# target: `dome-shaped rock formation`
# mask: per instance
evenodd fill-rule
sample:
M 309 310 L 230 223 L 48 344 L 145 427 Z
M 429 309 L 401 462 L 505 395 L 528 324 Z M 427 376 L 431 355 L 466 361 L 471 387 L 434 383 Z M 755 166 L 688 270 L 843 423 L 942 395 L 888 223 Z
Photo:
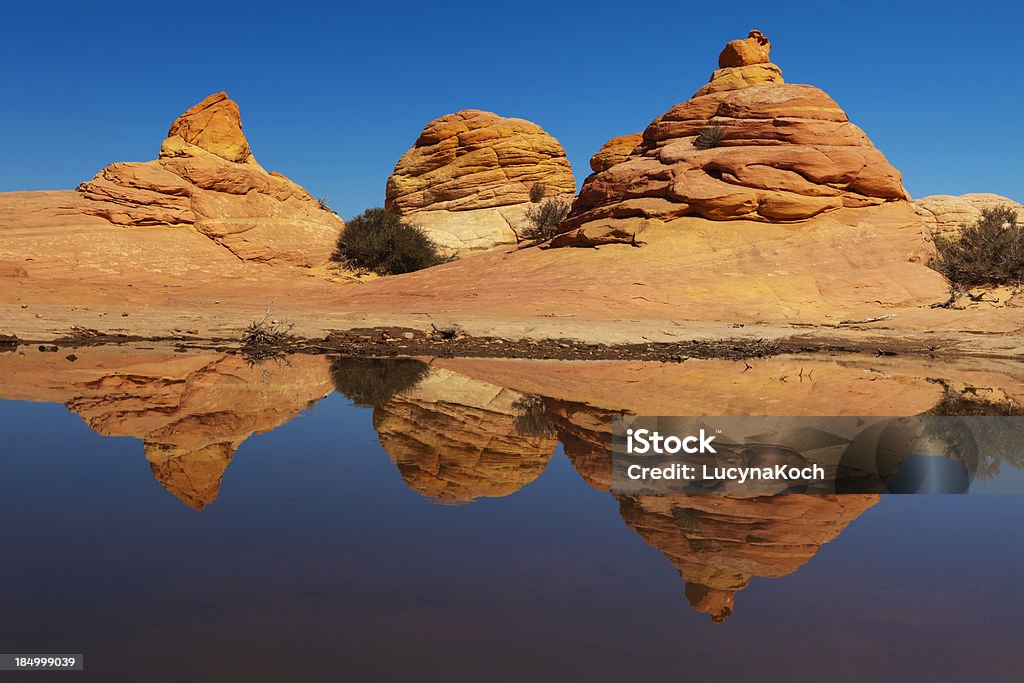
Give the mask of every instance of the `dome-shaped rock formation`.
M 1007 207 L 1017 210 L 1020 222 L 1024 222 L 1024 206 L 1008 198 L 999 195 L 987 193 L 972 193 L 959 196 L 943 195 L 933 195 L 913 200 L 915 210 L 933 236 L 954 237 L 959 235 L 963 226 L 971 226 L 982 217 L 982 210 Z
M 570 164 L 561 145 L 538 125 L 522 119 L 506 118 L 485 111 L 465 110 L 433 120 L 424 129 L 412 148 L 401 157 L 386 184 L 386 207 L 421 227 L 444 249 L 460 254 L 516 243 L 525 212 L 530 205 L 530 190 L 537 183 L 546 186 L 546 196 L 570 199 L 575 193 L 575 182 Z
M 266 172 L 255 160 L 242 130 L 238 106 L 223 93 L 213 94 L 181 115 L 172 125 L 156 161 L 112 163 L 104 168 L 92 179 L 77 188 L 83 199 L 82 213 L 104 218 L 116 225 L 131 227 L 162 226 L 191 226 L 246 261 L 312 266 L 328 261 L 343 223 L 335 214 L 323 208 L 307 191 L 280 174 Z
M 556 239 L 556 244 L 586 243 L 589 238 L 614 237 L 610 241 L 630 241 L 639 224 L 616 225 L 620 219 L 654 219 L 666 221 L 689 215 L 717 221 L 736 220 L 782 223 L 805 221 L 819 215 L 844 208 L 859 208 L 907 200 L 900 174 L 826 93 L 810 85 L 784 84 L 778 67 L 768 61 L 770 46 L 764 35 L 754 31 L 748 39 L 731 42 L 720 56 L 720 68 L 692 98 L 677 105 L 653 121 L 643 133 L 643 141 L 626 159 L 588 178 L 564 226 L 568 236 Z
M 642 142 L 643 136 L 642 132 L 628 135 L 617 136 L 607 141 L 590 159 L 590 166 L 593 172 L 599 173 L 627 159 L 633 151 Z

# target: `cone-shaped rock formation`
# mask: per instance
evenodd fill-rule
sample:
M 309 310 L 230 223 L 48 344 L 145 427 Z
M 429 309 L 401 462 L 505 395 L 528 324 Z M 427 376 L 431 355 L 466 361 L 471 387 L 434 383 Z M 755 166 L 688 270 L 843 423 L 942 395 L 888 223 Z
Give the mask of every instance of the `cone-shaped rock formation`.
M 719 58 L 720 67 L 708 83 L 690 99 L 671 108 L 647 127 L 641 142 L 624 161 L 607 166 L 586 181 L 565 225 L 569 233 L 555 244 L 571 244 L 618 230 L 635 233 L 639 225 L 615 226 L 616 219 L 655 219 L 666 221 L 689 215 L 719 221 L 738 219 L 774 223 L 803 221 L 837 209 L 866 207 L 908 199 L 899 173 L 832 99 L 817 87 L 783 83 L 780 69 L 769 61 L 770 45 L 761 32 L 753 31 L 748 39 L 730 42 Z M 615 241 L 631 241 L 620 235 Z
M 173 123 L 156 161 L 112 163 L 104 168 L 92 179 L 77 188 L 84 201 L 81 213 L 104 218 L 116 225 L 131 227 L 158 226 L 190 226 L 228 249 L 242 261 L 250 261 L 308 266 L 328 261 L 343 223 L 335 214 L 323 208 L 306 190 L 280 174 L 266 172 L 255 160 L 242 130 L 238 106 L 223 93 L 216 93 L 189 109 Z

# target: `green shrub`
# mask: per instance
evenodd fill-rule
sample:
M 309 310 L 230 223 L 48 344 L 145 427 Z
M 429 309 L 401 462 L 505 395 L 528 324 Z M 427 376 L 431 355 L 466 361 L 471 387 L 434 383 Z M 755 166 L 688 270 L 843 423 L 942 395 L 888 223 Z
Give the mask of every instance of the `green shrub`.
M 421 229 L 403 222 L 398 215 L 381 208 L 371 208 L 347 222 L 346 227 L 339 236 L 333 260 L 341 262 L 351 268 L 372 271 L 382 275 L 398 274 L 419 270 L 450 260 L 441 254 L 439 248 Z
M 336 390 L 348 398 L 357 406 L 376 407 L 385 403 L 398 393 L 411 390 L 429 374 L 429 365 L 416 359 L 400 358 L 358 358 L 338 357 L 332 359 L 330 372 Z
M 540 203 L 546 194 L 547 188 L 543 183 L 537 182 L 532 185 L 529 192 L 529 198 L 531 203 Z
M 719 124 L 709 123 L 700 129 L 693 144 L 695 148 L 703 150 L 714 148 L 718 146 L 723 138 L 725 133 L 725 128 Z
M 1017 212 L 1008 206 L 984 209 L 981 218 L 972 226 L 963 226 L 959 238 L 937 237 L 935 241 L 938 255 L 929 265 L 944 275 L 956 286 L 968 288 L 980 285 L 1019 284 L 1024 278 L 1024 226 L 1019 225 Z
M 521 236 L 525 241 L 537 243 L 545 241 L 552 238 L 558 234 L 558 227 L 568 214 L 570 209 L 569 203 L 560 199 L 552 199 L 528 208 L 525 217 L 528 223 L 522 230 Z

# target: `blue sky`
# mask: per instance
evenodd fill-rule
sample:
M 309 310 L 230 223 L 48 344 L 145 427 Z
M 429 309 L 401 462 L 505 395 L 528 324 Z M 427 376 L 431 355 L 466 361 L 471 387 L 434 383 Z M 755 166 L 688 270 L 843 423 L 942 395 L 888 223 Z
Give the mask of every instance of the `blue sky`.
M 395 163 L 429 120 L 466 107 L 534 120 L 563 143 L 580 182 L 589 170 L 588 159 L 608 137 L 642 130 L 651 119 L 689 96 L 708 79 L 724 43 L 759 27 L 773 41 L 773 57 L 789 82 L 809 83 L 827 90 L 903 174 L 911 195 L 991 191 L 1024 202 L 1024 135 L 1015 127 L 1024 117 L 1024 10 L 1018 2 L 840 3 L 729 2 L 725 3 L 477 2 L 211 3 L 4 3 L 0 10 L 3 105 L 0 109 L 0 191 L 73 188 L 109 162 L 153 159 L 174 117 L 213 91 L 225 90 L 240 104 L 244 127 L 258 161 L 328 198 L 344 218 L 383 202 L 384 184 Z

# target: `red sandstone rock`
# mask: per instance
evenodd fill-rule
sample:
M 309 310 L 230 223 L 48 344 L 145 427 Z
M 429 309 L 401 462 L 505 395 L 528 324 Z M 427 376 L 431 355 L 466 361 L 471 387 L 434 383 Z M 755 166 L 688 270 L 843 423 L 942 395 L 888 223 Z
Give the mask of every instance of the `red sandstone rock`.
M 717 221 L 736 220 L 781 223 L 799 222 L 843 208 L 857 208 L 907 200 L 900 175 L 828 95 L 813 86 L 782 84 L 780 71 L 768 61 L 768 42 L 756 31 L 747 40 L 731 42 L 722 53 L 720 72 L 691 99 L 677 105 L 648 125 L 642 143 L 627 158 L 588 177 L 563 228 L 569 235 L 555 241 L 555 245 L 589 244 L 588 235 L 605 236 L 610 219 L 648 219 L 667 221 L 688 215 Z

